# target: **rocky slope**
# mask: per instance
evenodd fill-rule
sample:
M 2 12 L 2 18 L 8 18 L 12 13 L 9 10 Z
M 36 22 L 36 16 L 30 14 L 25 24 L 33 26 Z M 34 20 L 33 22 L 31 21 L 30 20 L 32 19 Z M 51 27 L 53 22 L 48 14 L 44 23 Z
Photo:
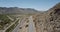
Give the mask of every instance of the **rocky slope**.
M 47 12 L 40 14 L 33 15 L 35 16 L 33 17 L 35 22 L 36 30 L 36 32 L 60 32 L 60 3 L 57 4 L 52 8 L 47 11 Z

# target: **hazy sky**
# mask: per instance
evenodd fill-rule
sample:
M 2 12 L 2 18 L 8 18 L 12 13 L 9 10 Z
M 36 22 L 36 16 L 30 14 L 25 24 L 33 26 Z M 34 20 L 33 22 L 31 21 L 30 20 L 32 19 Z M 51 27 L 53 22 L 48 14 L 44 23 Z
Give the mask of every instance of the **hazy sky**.
M 33 8 L 39 10 L 47 10 L 55 5 L 56 3 L 60 2 L 60 0 L 0 0 L 0 7 L 14 7 L 27 8 Z

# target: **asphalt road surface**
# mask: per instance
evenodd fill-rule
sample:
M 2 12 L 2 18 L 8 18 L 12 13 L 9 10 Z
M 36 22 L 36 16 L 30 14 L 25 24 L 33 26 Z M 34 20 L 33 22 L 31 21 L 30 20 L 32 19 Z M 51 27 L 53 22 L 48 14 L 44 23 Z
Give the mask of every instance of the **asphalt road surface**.
M 32 16 L 30 16 L 29 19 L 29 25 L 28 30 L 29 28 L 28 32 L 36 32 L 35 28 L 35 24 L 34 24 Z
M 27 19 L 29 19 L 29 23 L 28 26 L 29 24 L 28 31 L 29 32 L 36 32 L 35 28 L 35 24 L 34 24 L 32 16 L 31 16 Z M 24 20 L 26 19 L 23 19 L 21 24 L 20 22 L 12 32 L 20 32 L 18 31 L 20 27 L 25 21 Z

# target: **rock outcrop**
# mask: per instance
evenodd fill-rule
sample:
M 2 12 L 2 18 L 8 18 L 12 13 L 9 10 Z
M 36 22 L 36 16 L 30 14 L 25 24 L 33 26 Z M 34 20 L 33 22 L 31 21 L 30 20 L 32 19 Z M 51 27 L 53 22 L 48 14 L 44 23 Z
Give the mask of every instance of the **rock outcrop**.
M 56 4 L 53 8 L 49 9 L 46 13 L 39 14 L 34 16 L 35 20 L 34 18 L 36 28 L 36 32 L 60 32 L 60 3 Z

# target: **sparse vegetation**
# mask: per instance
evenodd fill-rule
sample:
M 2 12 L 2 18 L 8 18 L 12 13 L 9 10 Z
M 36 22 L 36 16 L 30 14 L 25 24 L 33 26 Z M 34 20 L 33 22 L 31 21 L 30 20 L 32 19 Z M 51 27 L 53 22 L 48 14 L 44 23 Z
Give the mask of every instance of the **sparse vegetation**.
M 28 19 L 29 19 L 29 16 L 33 16 L 33 22 L 34 22 L 36 29 L 36 32 L 60 32 L 60 3 L 56 4 L 57 5 L 47 11 L 42 12 L 41 11 L 39 12 L 33 9 L 28 8 L 30 9 L 16 8 L 16 7 L 11 7 L 11 8 L 2 8 L 0 7 L 1 10 L 1 14 L 0 14 L 0 29 L 4 29 L 5 26 L 7 26 L 8 27 L 13 21 L 12 21 L 6 16 L 9 15 L 11 17 L 16 20 L 16 18 L 20 18 L 22 20 L 24 18 L 24 22 L 27 21 L 27 24 L 29 24 L 29 20 Z M 6 30 L 6 32 L 12 32 L 12 30 L 17 26 L 19 20 L 13 23 L 15 23 Z M 24 27 L 28 27 L 29 25 L 26 25 Z M 20 29 L 24 29 L 22 27 L 20 27 Z M 6 15 L 2 15 L 2 14 L 6 14 Z M 4 10 L 5 12 L 3 12 Z M 11 16 L 11 15 L 13 15 Z M 25 20 L 25 19 L 27 19 Z M 23 24 L 23 22 L 22 23 Z M 23 26 L 21 25 L 21 26 Z M 8 11 L 7 10 L 8 10 Z M 2 13 L 3 12 L 3 13 Z M 10 15 L 9 14 L 10 14 Z M 14 17 L 13 16 L 14 16 Z M 23 30 L 22 30 L 23 31 Z
M 11 31 L 15 29 L 14 28 L 18 25 L 18 21 L 20 20 L 17 20 L 12 26 L 5 31 L 6 32 L 13 32 Z
M 0 29 L 4 29 L 4 26 L 11 24 L 12 21 L 9 19 L 8 18 L 6 15 L 0 15 Z

